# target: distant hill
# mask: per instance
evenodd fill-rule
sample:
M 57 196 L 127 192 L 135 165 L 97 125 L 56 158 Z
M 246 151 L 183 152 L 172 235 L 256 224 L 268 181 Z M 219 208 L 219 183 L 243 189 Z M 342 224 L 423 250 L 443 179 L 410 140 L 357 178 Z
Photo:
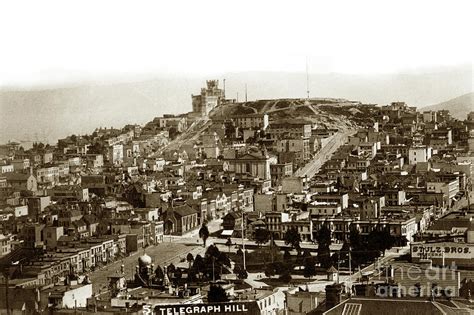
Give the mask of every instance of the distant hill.
M 474 93 L 471 92 L 438 104 L 425 107 L 419 109 L 423 111 L 432 110 L 436 111 L 439 110 L 449 110 L 452 116 L 460 120 L 466 119 L 468 113 L 474 110 Z
M 129 123 L 137 123 L 142 124 L 166 113 L 183 113 L 191 111 L 191 94 L 198 94 L 206 79 L 221 79 L 226 78 L 226 97 L 237 98 L 237 92 L 241 102 L 244 98 L 245 85 L 248 86 L 248 100 L 295 99 L 306 96 L 306 73 L 264 72 L 243 72 L 205 76 L 163 76 L 144 79 L 138 82 L 107 82 L 93 83 L 89 82 L 61 87 L 33 87 L 29 89 L 24 88 L 6 87 L 0 88 L 0 144 L 10 140 L 21 141 L 47 141 L 55 144 L 57 139 L 72 134 L 90 133 L 97 127 L 103 126 L 119 128 Z M 430 69 L 425 71 L 399 74 L 367 75 L 355 75 L 331 73 L 321 74 L 311 74 L 309 80 L 311 96 L 321 98 L 343 98 L 349 100 L 356 100 L 366 103 L 387 104 L 393 101 L 403 101 L 412 106 L 421 106 L 435 103 L 472 91 L 472 69 L 468 67 L 452 67 L 454 68 Z M 307 111 L 301 107 L 298 111 Z
M 176 81 L 170 79 L 164 81 L 158 80 L 139 82 L 110 84 L 106 85 L 84 85 L 60 88 L 21 90 L 0 90 L 0 144 L 11 139 L 19 142 L 44 141 L 56 143 L 57 139 L 68 135 L 90 133 L 97 127 L 111 127 L 120 128 L 127 124 L 139 123 L 143 124 L 158 116 L 168 113 L 176 114 L 191 111 L 190 94 L 182 92 L 190 90 L 186 80 Z M 199 88 L 198 81 L 195 88 Z

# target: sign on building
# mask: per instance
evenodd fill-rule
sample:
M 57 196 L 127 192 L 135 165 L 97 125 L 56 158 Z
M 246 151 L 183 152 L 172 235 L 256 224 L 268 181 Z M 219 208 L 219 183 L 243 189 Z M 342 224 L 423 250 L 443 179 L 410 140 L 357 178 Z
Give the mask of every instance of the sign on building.
M 468 243 L 442 242 L 436 243 L 411 243 L 411 256 L 413 260 L 431 259 L 435 263 L 439 264 L 440 263 L 451 264 L 451 261 L 460 266 L 470 265 L 474 265 L 474 244 Z
M 260 310 L 256 302 L 228 302 L 224 303 L 218 303 L 196 304 L 189 304 L 185 305 L 181 304 L 175 305 L 159 305 L 155 306 L 153 314 L 160 315 L 168 315 L 209 314 L 217 315 L 221 314 L 232 315 L 245 315 L 249 314 L 251 315 L 255 314 L 256 315 L 260 314 Z M 143 309 L 152 309 L 147 307 Z

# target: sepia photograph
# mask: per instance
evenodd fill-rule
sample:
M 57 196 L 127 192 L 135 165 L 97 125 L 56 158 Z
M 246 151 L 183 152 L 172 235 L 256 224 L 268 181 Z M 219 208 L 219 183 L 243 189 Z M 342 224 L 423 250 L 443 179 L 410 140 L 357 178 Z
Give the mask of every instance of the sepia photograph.
M 474 22 L 472 1 L 410 0 L 311 0 L 194 0 L 158 1 L 103 0 L 63 1 L 5 0 L 0 6 L 0 315 L 86 314 L 185 315 L 437 315 L 474 314 Z

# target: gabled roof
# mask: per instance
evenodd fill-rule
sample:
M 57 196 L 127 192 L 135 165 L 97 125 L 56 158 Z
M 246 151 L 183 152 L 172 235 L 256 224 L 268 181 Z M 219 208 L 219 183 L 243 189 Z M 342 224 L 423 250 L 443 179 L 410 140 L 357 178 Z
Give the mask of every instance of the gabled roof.
M 180 205 L 182 206 L 172 207 L 174 208 L 169 208 L 168 211 L 170 211 L 177 215 L 182 217 L 191 215 L 196 214 L 199 212 L 195 209 L 187 205 Z
M 325 272 L 330 273 L 335 273 L 339 271 L 333 266 L 332 266 Z
M 242 214 L 242 212 L 240 211 L 232 211 L 234 212 L 229 212 L 225 217 L 229 216 L 235 218 L 233 219 L 237 219 L 241 218 Z

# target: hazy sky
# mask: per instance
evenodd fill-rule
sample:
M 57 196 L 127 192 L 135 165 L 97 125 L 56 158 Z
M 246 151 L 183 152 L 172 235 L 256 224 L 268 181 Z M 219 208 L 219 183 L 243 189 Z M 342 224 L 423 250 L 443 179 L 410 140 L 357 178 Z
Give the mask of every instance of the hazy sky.
M 0 2 L 0 85 L 30 85 L 81 79 L 95 79 L 99 77 L 146 73 L 150 74 L 159 73 L 186 75 L 249 71 L 305 71 L 305 61 L 308 56 L 310 72 L 331 72 L 372 74 L 411 70 L 421 67 L 426 67 L 472 63 L 473 49 L 473 1 L 379 1 L 255 1 L 195 1 L 63 1 L 16 1 Z

